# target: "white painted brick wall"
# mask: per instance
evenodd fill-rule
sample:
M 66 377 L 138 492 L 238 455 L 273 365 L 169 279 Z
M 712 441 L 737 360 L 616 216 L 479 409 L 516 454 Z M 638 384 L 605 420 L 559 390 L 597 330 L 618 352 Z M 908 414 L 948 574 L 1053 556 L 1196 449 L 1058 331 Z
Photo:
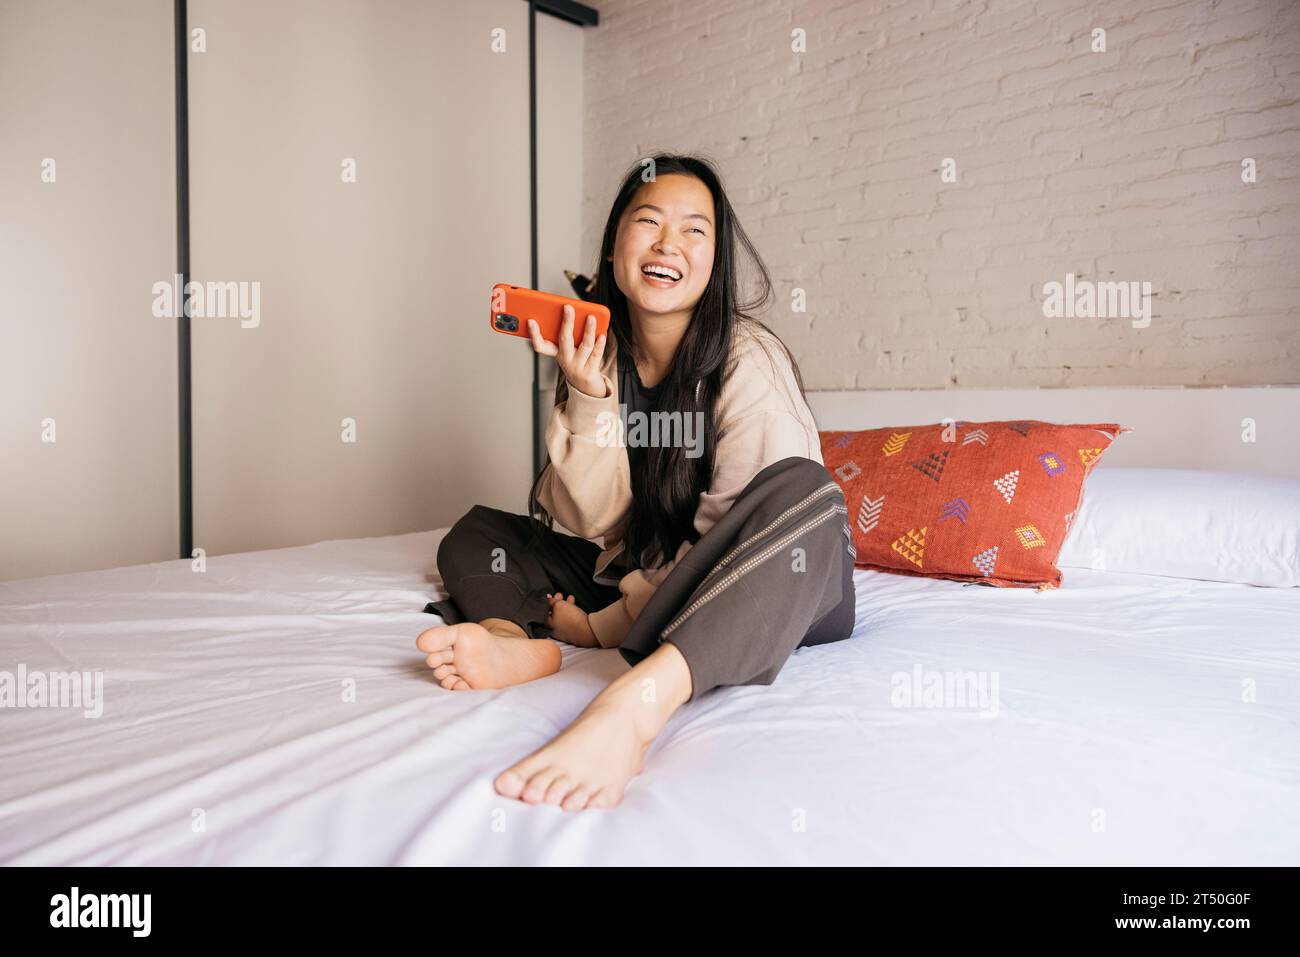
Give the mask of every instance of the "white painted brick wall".
M 591 267 L 618 177 L 629 164 L 660 150 L 701 153 L 718 163 L 734 204 L 771 271 L 778 299 L 765 318 L 795 351 L 809 389 L 907 387 L 1216 384 L 1300 384 L 1300 3 L 1295 0 L 965 0 L 862 0 L 593 0 L 602 22 L 586 36 L 584 245 Z M 1080 279 L 1150 281 L 1153 318 L 1144 330 L 1125 318 L 1046 319 L 1042 313 L 1043 284 L 1069 273 Z M 790 311 L 795 286 L 807 291 L 808 313 Z M 940 181 L 942 158 L 956 160 L 957 183 Z M 1258 182 L 1242 183 L 1241 160 L 1257 161 Z M 1106 29 L 1106 53 L 1090 51 L 1094 27 Z M 794 28 L 806 30 L 807 53 L 790 51 Z

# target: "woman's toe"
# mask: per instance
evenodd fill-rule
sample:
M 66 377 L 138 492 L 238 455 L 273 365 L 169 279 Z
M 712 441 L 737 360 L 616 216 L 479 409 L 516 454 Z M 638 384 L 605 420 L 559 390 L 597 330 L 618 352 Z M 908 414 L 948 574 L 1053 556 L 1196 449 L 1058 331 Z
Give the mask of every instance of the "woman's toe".
M 418 637 L 416 642 L 417 648 L 428 653 L 442 650 L 452 646 L 455 635 L 455 630 L 446 626 L 436 626 L 421 633 Z
M 545 796 L 547 789 L 558 773 L 555 769 L 549 767 L 535 773 L 529 780 L 522 793 L 522 799 L 530 803 L 540 803 Z
M 561 773 L 551 782 L 546 791 L 542 803 L 555 806 L 560 806 L 569 793 L 575 788 L 577 782 L 565 774 Z
M 501 773 L 494 781 L 494 788 L 500 795 L 518 799 L 527 780 L 513 768 Z
M 536 771 L 540 770 L 542 766 L 534 760 L 533 756 L 529 756 L 502 772 L 495 780 L 494 784 L 498 792 L 505 796 L 515 798 L 521 798 L 523 791 Z
M 588 805 L 589 807 L 606 809 L 614 807 L 620 803 L 622 794 L 607 786 L 599 789 L 591 798 Z
M 564 811 L 579 811 L 586 808 L 591 794 L 589 787 L 579 785 L 563 800 L 561 806 Z

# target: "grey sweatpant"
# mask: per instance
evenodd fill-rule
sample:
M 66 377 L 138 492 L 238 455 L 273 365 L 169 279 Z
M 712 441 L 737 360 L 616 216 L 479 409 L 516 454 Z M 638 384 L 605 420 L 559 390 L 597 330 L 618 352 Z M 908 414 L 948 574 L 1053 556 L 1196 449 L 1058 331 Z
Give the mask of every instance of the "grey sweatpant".
M 675 645 L 686 660 L 692 676 L 692 700 L 721 685 L 771 684 L 795 648 L 842 640 L 850 635 L 856 615 L 852 574 L 855 555 L 842 491 L 822 465 L 808 458 L 789 457 L 760 470 L 720 520 L 695 543 L 650 598 L 618 650 L 633 665 L 666 641 Z M 618 588 L 594 581 L 592 572 L 600 550 L 593 542 L 549 530 L 530 548 L 531 524 L 527 517 L 477 505 L 451 528 L 440 545 L 436 561 L 450 599 L 429 603 L 424 610 L 440 615 L 448 624 L 491 617 L 514 621 L 532 637 L 549 637 L 547 592 L 573 594 L 579 607 L 591 613 L 620 598 Z

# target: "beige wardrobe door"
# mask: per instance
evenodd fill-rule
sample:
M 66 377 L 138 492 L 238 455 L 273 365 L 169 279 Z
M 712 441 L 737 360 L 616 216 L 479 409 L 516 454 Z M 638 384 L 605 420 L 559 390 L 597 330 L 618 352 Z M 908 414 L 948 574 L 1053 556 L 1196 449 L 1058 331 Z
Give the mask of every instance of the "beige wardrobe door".
M 166 0 L 106 0 L 102 3 L 4 0 L 0 4 L 0 580 L 174 559 L 178 550 L 176 322 L 152 315 L 153 283 L 171 279 L 176 262 L 172 4 Z
M 522 513 L 531 481 L 531 347 L 488 329 L 491 284 L 529 281 L 528 5 L 517 0 L 277 0 L 190 0 L 190 27 L 205 30 L 206 52 L 190 54 L 191 243 L 194 280 L 249 284 L 245 310 L 193 321 L 193 395 L 195 544 L 213 554 L 342 538 L 412 532 L 449 525 L 476 502 Z

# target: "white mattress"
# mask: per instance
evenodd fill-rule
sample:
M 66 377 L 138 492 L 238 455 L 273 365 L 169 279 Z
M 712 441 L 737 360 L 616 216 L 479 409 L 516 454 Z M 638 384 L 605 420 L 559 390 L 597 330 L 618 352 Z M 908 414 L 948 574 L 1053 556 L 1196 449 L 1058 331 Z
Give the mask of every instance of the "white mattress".
M 677 712 L 618 809 L 571 814 L 503 799 L 491 789 L 494 775 L 559 732 L 625 663 L 615 651 L 567 649 L 559 675 L 504 691 L 447 692 L 434 683 L 413 641 L 435 618 L 420 611 L 436 592 L 433 562 L 440 531 L 211 558 L 203 575 L 182 561 L 0 584 L 0 670 L 101 670 L 105 677 L 103 717 L 56 709 L 0 710 L 0 861 L 11 864 L 1121 864 L 1300 864 L 1300 591 L 1068 570 L 1063 589 L 1042 594 L 858 571 L 858 627 L 849 641 L 797 652 L 773 686 L 723 689 Z M 890 705 L 891 675 L 923 670 L 997 672 L 1000 705 L 994 718 L 959 709 L 906 709 Z M 356 702 L 341 700 L 348 679 L 355 682 Z

